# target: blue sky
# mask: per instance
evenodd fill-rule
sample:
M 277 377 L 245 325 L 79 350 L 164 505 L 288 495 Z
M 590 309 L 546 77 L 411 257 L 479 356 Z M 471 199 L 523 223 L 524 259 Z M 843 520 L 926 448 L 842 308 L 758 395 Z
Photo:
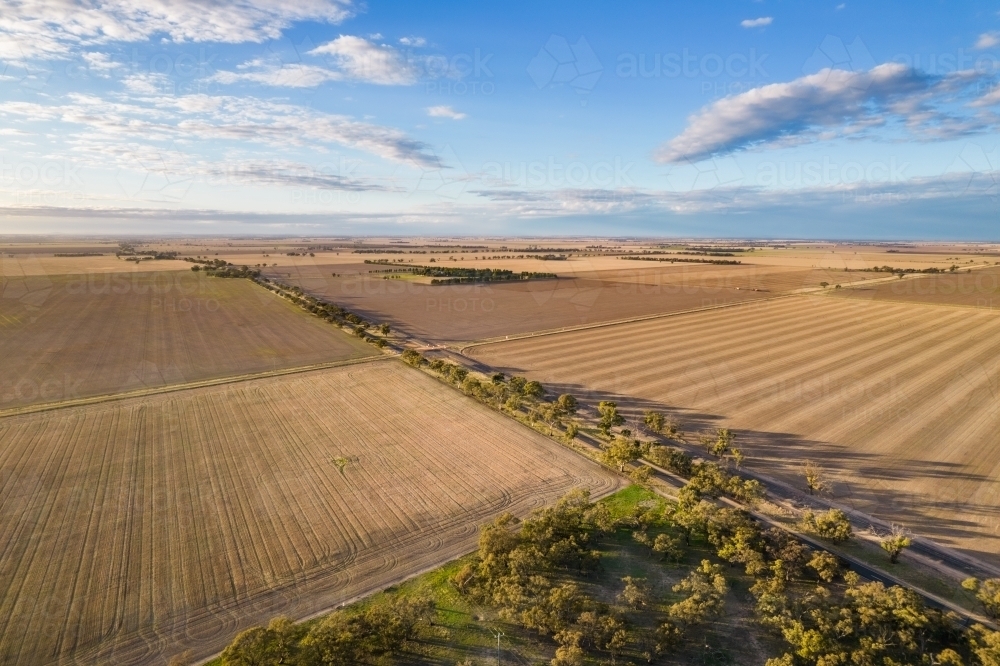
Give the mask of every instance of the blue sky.
M 994 3 L 888 2 L 424 3 L 242 0 L 237 3 L 114 1 L 0 2 L 0 232 L 273 234 L 632 235 L 1000 239 L 1000 15 Z

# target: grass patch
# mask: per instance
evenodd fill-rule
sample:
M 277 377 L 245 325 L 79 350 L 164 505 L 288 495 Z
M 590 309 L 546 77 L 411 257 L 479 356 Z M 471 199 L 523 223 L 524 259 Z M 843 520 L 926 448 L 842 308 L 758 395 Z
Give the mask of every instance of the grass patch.
M 366 609 L 403 597 L 430 597 L 436 606 L 432 624 L 423 628 L 418 639 L 409 643 L 405 651 L 370 661 L 377 666 L 414 666 L 418 664 L 486 666 L 495 663 L 497 656 L 496 630 L 502 632 L 501 659 L 504 664 L 548 664 L 554 656 L 556 644 L 553 640 L 500 617 L 496 609 L 475 603 L 456 589 L 450 580 L 464 565 L 475 561 L 475 555 L 469 555 L 428 573 L 369 597 L 344 609 L 349 613 L 364 613 Z M 663 561 L 650 550 L 632 539 L 632 527 L 623 526 L 614 533 L 603 537 L 597 547 L 601 554 L 601 565 L 598 571 L 583 577 L 571 571 L 551 572 L 555 584 L 574 581 L 589 597 L 618 611 L 627 617 L 630 631 L 651 633 L 666 617 L 667 606 L 680 598 L 671 588 L 703 559 L 716 560 L 708 543 L 695 542 L 690 549 L 684 562 L 673 564 Z M 740 567 L 725 572 L 732 579 L 726 614 L 699 629 L 697 638 L 671 654 L 655 659 L 655 663 L 682 666 L 701 664 L 762 664 L 767 659 L 759 644 L 760 638 L 748 635 L 750 611 L 743 592 L 749 583 Z M 615 518 L 627 518 L 639 507 L 662 509 L 668 503 L 648 489 L 632 485 L 601 500 Z M 625 575 L 643 579 L 649 584 L 650 603 L 640 610 L 628 608 L 619 598 Z M 619 657 L 618 663 L 646 663 L 638 644 Z M 659 521 L 650 526 L 650 535 L 669 530 L 666 521 Z M 585 660 L 588 666 L 599 664 L 607 656 L 594 653 Z M 221 658 L 210 664 L 221 666 Z

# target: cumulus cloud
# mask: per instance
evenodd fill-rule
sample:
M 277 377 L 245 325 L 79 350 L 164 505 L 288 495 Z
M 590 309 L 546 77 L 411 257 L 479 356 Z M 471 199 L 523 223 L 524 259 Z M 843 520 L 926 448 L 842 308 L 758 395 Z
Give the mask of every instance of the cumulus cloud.
M 400 44 L 405 46 L 416 47 L 422 47 L 426 45 L 426 39 L 422 37 L 408 36 L 409 37 L 404 37 L 399 40 Z
M 400 52 L 390 46 L 376 44 L 361 37 L 347 35 L 343 35 L 332 41 L 309 51 L 309 55 L 326 55 L 331 57 L 335 66 L 346 78 L 381 85 L 409 85 L 418 81 L 419 69 L 406 60 Z
M 446 105 L 441 105 L 437 106 L 428 107 L 427 112 L 430 117 L 447 118 L 454 120 L 461 120 L 466 118 L 466 114 L 456 111 L 451 107 Z
M 773 17 L 761 17 L 754 19 L 745 19 L 739 24 L 744 28 L 751 28 L 764 27 L 770 25 L 773 21 Z
M 114 42 L 138 42 L 161 36 L 174 42 L 258 43 L 279 37 L 284 30 L 296 22 L 309 21 L 339 23 L 353 13 L 348 3 L 336 0 L 305 0 L 294 2 L 282 2 L 278 0 L 234 0 L 230 2 L 204 2 L 197 0 L 97 0 L 81 3 L 64 0 L 42 0 L 35 2 L 22 2 L 18 0 L 0 0 L 0 58 L 63 57 L 75 49 Z
M 927 139 L 951 138 L 984 129 L 991 121 L 976 117 L 948 115 L 934 105 L 982 78 L 975 72 L 959 72 L 943 77 L 932 76 L 897 63 L 878 65 L 866 73 L 828 69 L 785 83 L 770 84 L 716 101 L 691 116 L 683 132 L 659 148 L 654 157 L 661 162 L 697 161 L 763 144 L 784 144 L 859 134 L 898 120 L 915 134 Z
M 991 32 L 982 33 L 978 38 L 974 46 L 975 49 L 982 50 L 992 48 L 1000 44 L 1000 32 L 993 31 Z

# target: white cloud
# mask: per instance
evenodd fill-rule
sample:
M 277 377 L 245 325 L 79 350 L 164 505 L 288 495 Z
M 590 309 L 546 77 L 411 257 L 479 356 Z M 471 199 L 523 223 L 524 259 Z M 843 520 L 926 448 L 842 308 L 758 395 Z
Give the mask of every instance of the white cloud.
M 684 131 L 661 147 L 655 155 L 659 162 L 697 161 L 763 144 L 784 144 L 862 134 L 875 127 L 901 121 L 913 134 L 929 139 L 950 138 L 978 130 L 995 121 L 988 118 L 950 115 L 938 110 L 933 104 L 983 78 L 974 72 L 963 71 L 944 77 L 934 77 L 897 63 L 878 65 L 866 73 L 828 69 L 785 83 L 770 84 L 718 100 L 691 116 Z
M 773 17 L 761 17 L 754 19 L 745 19 L 739 24 L 744 28 L 749 28 L 764 27 L 770 25 L 773 21 Z
M 618 215 L 643 211 L 651 213 L 702 214 L 717 212 L 751 213 L 797 209 L 825 212 L 842 208 L 850 202 L 865 203 L 871 208 L 888 207 L 900 203 L 912 203 L 918 206 L 935 202 L 952 207 L 959 199 L 989 203 L 990 211 L 995 209 L 994 201 L 1000 193 L 1000 170 L 988 168 L 971 175 L 968 171 L 896 181 L 843 183 L 789 188 L 769 188 L 757 186 L 729 185 L 711 188 L 671 191 L 630 188 L 607 189 L 597 188 L 566 188 L 554 190 L 525 190 L 519 189 L 475 190 L 471 193 L 498 205 L 501 214 L 523 217 L 557 217 L 569 215 Z M 870 197 L 874 188 L 879 193 L 877 198 Z
M 403 52 L 388 44 L 378 44 L 372 39 L 348 35 L 343 35 L 334 40 L 305 52 L 306 56 L 325 57 L 326 61 L 322 66 L 298 62 L 286 63 L 279 58 L 258 58 L 240 65 L 236 71 L 220 71 L 209 77 L 209 81 L 225 84 L 247 82 L 280 87 L 311 88 L 330 81 L 358 81 L 381 85 L 412 85 L 425 76 L 459 78 L 464 74 L 446 58 L 439 55 L 417 55 Z M 399 42 L 411 46 L 423 46 L 426 40 L 418 37 L 404 37 Z
M 135 91 L 154 91 L 145 96 L 131 97 L 122 103 L 90 95 L 70 94 L 68 104 L 50 106 L 25 102 L 0 102 L 0 118 L 14 116 L 31 121 L 49 119 L 81 126 L 84 130 L 77 134 L 65 133 L 67 140 L 79 150 L 94 154 L 112 154 L 127 148 L 130 141 L 231 141 L 243 144 L 254 143 L 280 148 L 292 146 L 322 150 L 331 145 L 339 145 L 366 152 L 396 162 L 427 168 L 441 167 L 440 162 L 423 143 L 409 137 L 398 129 L 358 121 L 346 116 L 330 114 L 299 106 L 247 97 L 192 95 L 156 95 L 155 83 L 145 79 L 135 79 L 132 84 Z
M 288 186 L 347 191 L 391 191 L 395 189 L 377 182 L 348 175 L 302 163 L 274 160 L 240 160 L 209 163 L 201 163 L 188 170 L 192 174 L 205 177 L 212 181 L 256 185 Z
M 993 31 L 980 34 L 974 46 L 975 49 L 981 50 L 993 48 L 1000 44 L 1000 32 Z
M 278 87 L 303 88 L 312 88 L 327 82 L 342 79 L 343 75 L 339 72 L 318 66 L 301 63 L 292 63 L 268 62 L 261 59 L 256 59 L 240 66 L 239 69 L 245 71 L 219 71 L 209 77 L 209 81 L 225 84 L 231 84 L 239 82 L 249 82 Z
M 173 82 L 166 74 L 141 72 L 127 75 L 121 80 L 125 87 L 130 93 L 138 95 L 146 95 L 171 94 L 173 91 Z
M 111 71 L 121 67 L 121 63 L 116 62 L 112 60 L 109 54 L 101 52 L 85 52 L 80 55 L 87 64 L 88 69 L 99 76 L 108 77 Z
M 389 46 L 376 44 L 358 36 L 343 35 L 332 41 L 309 51 L 309 55 L 326 55 L 331 56 L 336 67 L 346 78 L 381 85 L 409 85 L 415 83 L 419 76 L 419 69 L 406 60 L 400 52 Z
M 234 0 L 230 2 L 204 2 L 196 0 L 96 0 L 80 3 L 67 0 L 40 0 L 29 2 L 14 0 L 0 0 L 0 58 L 64 57 L 74 49 L 107 43 L 144 41 L 160 35 L 173 42 L 215 42 L 226 43 L 261 42 L 279 37 L 283 31 L 295 22 L 316 21 L 339 23 L 352 14 L 349 3 L 336 0 L 301 0 L 294 2 L 281 2 L 277 0 Z
M 1000 86 L 993 86 L 982 96 L 970 103 L 970 106 L 981 108 L 1000 105 Z
M 467 117 L 465 113 L 455 111 L 452 107 L 445 105 L 438 106 L 428 107 L 427 112 L 430 117 L 447 118 L 454 120 L 461 120 Z

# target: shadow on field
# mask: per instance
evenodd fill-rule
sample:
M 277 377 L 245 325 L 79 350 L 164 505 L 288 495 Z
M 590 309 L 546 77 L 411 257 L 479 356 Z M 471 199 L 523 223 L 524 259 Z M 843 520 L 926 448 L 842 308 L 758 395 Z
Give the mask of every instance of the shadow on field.
M 806 461 L 812 461 L 821 467 L 831 487 L 823 494 L 834 500 L 883 520 L 901 524 L 916 533 L 995 563 L 1000 561 L 1000 502 L 978 502 L 974 497 L 997 497 L 996 493 L 970 491 L 967 497 L 955 498 L 954 494 L 936 490 L 939 480 L 960 481 L 981 489 L 993 484 L 1000 489 L 1000 480 L 966 472 L 961 464 L 910 458 L 895 458 L 854 450 L 839 444 L 802 438 L 790 433 L 734 429 L 737 444 L 746 456 L 748 469 L 776 479 L 806 493 L 803 468 Z M 694 455 L 712 458 L 698 443 L 699 434 L 711 434 L 725 423 L 724 415 L 700 412 L 611 392 L 604 392 L 573 384 L 547 383 L 551 396 L 568 393 L 580 400 L 582 412 L 594 414 L 599 401 L 614 401 L 626 419 L 626 427 L 637 433 L 645 433 L 642 421 L 645 410 L 656 410 L 677 421 L 687 442 L 674 444 Z M 899 487 L 903 484 L 930 489 L 924 492 L 911 492 Z M 521 372 L 515 368 L 497 368 L 508 374 Z

